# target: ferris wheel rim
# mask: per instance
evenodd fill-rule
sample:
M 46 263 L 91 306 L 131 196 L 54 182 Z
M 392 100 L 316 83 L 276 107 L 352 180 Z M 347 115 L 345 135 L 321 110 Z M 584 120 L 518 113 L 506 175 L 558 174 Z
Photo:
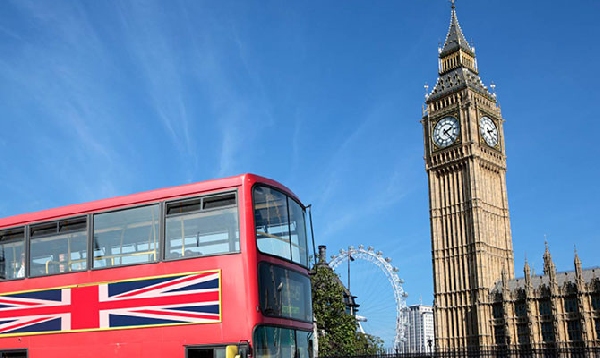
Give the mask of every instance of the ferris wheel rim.
M 365 248 L 362 244 L 357 248 L 350 246 L 347 250 L 341 249 L 339 255 L 333 255 L 331 260 L 328 265 L 334 270 L 343 262 L 347 261 L 349 258 L 354 259 L 358 258 L 375 264 L 385 275 L 391 285 L 394 292 L 394 297 L 396 305 L 396 329 L 394 341 L 394 348 L 399 348 L 401 344 L 405 339 L 405 333 L 407 324 L 406 310 L 407 312 L 406 298 L 408 295 L 402 287 L 403 280 L 397 275 L 398 269 L 391 265 L 391 259 L 383 256 L 382 251 L 377 251 L 372 247 Z

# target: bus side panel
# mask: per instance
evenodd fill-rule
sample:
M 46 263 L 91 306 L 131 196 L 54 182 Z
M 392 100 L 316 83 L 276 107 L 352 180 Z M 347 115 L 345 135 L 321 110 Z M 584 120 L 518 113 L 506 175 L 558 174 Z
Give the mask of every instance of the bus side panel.
M 255 264 L 248 268 L 245 255 L 233 254 L 167 262 L 158 264 L 131 266 L 129 270 L 119 269 L 119 273 L 128 271 L 127 277 L 113 277 L 113 280 L 140 278 L 130 274 L 133 272 L 148 277 L 164 275 L 173 272 L 201 272 L 221 268 L 221 298 L 220 303 L 221 323 L 211 323 L 161 326 L 150 328 L 143 328 L 56 333 L 32 335 L 22 335 L 0 338 L 0 350 L 11 349 L 29 349 L 29 357 L 96 357 L 100 356 L 123 357 L 130 357 L 134 354 L 139 355 L 143 352 L 151 352 L 149 356 L 183 356 L 186 345 L 234 343 L 251 339 L 252 330 L 256 317 L 256 296 L 248 294 L 248 291 L 257 292 Z M 108 278 L 111 272 L 115 274 L 117 270 L 102 270 L 96 272 L 95 279 Z M 55 276 L 65 281 L 73 274 Z M 249 307 L 253 307 L 252 311 L 248 313 Z

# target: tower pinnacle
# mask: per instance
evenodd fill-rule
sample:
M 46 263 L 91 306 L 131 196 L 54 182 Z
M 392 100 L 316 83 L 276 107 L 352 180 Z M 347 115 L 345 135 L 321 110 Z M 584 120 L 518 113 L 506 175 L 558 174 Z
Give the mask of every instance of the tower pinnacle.
M 478 67 L 474 48 L 467 41 L 463 33 L 458 20 L 454 1 L 452 1 L 451 16 L 450 23 L 443 47 L 438 47 L 438 72 L 439 76 L 436 84 L 431 93 L 427 98 L 427 102 L 433 101 L 459 91 L 465 88 L 469 88 L 481 94 L 491 101 L 496 102 L 495 96 L 490 93 L 488 89 L 482 82 L 479 76 Z
M 474 51 L 467 41 L 463 34 L 462 30 L 460 26 L 457 18 L 455 4 L 452 0 L 451 19 L 448 32 L 446 38 L 444 45 L 440 53 L 440 58 L 445 56 L 460 49 L 468 53 L 469 55 L 474 56 Z

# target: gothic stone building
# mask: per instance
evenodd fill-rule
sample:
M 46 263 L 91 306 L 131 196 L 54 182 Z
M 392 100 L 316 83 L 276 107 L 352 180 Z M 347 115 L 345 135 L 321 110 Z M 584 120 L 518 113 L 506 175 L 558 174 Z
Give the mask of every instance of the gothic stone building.
M 533 276 L 525 268 L 525 279 L 515 280 L 513 250 L 509 216 L 506 182 L 506 162 L 503 118 L 495 96 L 481 81 L 474 48 L 466 41 L 456 15 L 455 5 L 453 0 L 450 25 L 443 47 L 439 49 L 439 63 L 437 84 L 427 96 L 422 119 L 426 169 L 428 177 L 434 289 L 435 344 L 437 350 L 462 349 L 469 347 L 496 347 L 507 344 L 568 344 L 582 342 L 598 345 L 598 281 L 593 270 L 584 271 L 577 265 L 574 273 L 557 274 L 547 253 L 548 266 L 543 277 Z
M 492 305 L 494 340 L 498 345 L 510 345 L 540 347 L 598 347 L 600 330 L 600 268 L 584 269 L 576 252 L 574 262 L 574 272 L 557 272 L 546 244 L 543 275 L 533 275 L 527 261 L 524 267 L 524 278 L 509 280 L 504 274 L 491 291 L 490 298 Z

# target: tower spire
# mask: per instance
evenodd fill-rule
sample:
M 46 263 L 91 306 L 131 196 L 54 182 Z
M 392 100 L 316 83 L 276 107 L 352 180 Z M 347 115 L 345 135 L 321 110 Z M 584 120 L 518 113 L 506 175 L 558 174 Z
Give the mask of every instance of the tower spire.
M 495 103 L 496 99 L 480 79 L 478 69 L 475 53 L 475 49 L 469 44 L 464 35 L 457 17 L 456 10 L 455 1 L 452 0 L 450 24 L 448 30 L 443 46 L 438 48 L 439 57 L 438 66 L 438 72 L 439 76 L 436 85 L 431 93 L 427 98 L 428 103 L 466 88 L 468 88 L 484 96 L 489 100 Z
M 582 264 L 577 252 L 577 250 L 575 247 L 574 252 L 574 262 L 576 278 L 576 281 L 579 287 L 583 287 L 584 280 L 583 279 L 583 273 Z
M 543 256 L 544 266 L 544 272 L 543 270 L 544 275 L 550 275 L 555 273 L 556 269 L 549 250 L 549 245 L 547 241 L 545 241 L 545 251 Z
M 444 46 L 440 53 L 440 57 L 445 56 L 460 49 L 468 53 L 469 55 L 474 56 L 474 51 L 467 41 L 463 33 L 457 18 L 456 11 L 455 3 L 456 2 L 452 1 L 451 14 L 451 19 L 448 32 L 445 41 Z
M 532 288 L 531 275 L 531 269 L 527 259 L 526 257 L 524 267 L 525 281 L 525 285 L 528 293 L 529 292 L 530 292 Z

